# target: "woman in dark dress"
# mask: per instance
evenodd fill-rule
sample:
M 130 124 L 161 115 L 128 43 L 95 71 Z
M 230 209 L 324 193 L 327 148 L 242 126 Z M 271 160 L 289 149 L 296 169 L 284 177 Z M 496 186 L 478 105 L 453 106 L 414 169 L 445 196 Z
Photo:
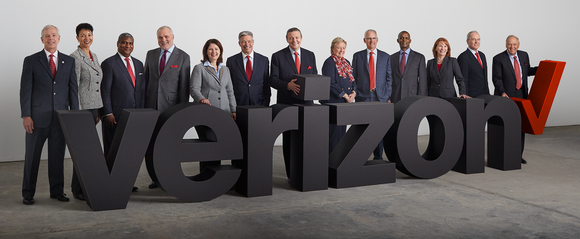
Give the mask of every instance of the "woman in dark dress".
M 331 43 L 331 56 L 326 59 L 323 65 L 322 72 L 323 75 L 330 77 L 330 100 L 320 101 L 322 103 L 353 103 L 356 95 L 355 91 L 356 87 L 355 79 L 352 74 L 352 68 L 350 62 L 344 58 L 345 51 L 347 42 L 343 39 L 337 36 Z M 339 126 L 330 124 L 329 133 L 329 153 L 331 153 L 339 142 L 344 136 L 346 132 L 346 126 Z

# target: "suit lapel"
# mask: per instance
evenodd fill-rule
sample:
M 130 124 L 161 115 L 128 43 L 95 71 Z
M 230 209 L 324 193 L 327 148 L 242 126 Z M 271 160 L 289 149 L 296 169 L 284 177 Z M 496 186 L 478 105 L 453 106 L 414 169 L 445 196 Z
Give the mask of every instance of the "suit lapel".
M 159 60 L 161 48 L 157 48 L 153 51 L 152 56 L 152 64 L 154 68 L 154 73 L 155 71 L 160 78 L 159 69 Z M 151 64 L 150 62 L 149 64 Z
M 441 76 L 441 72 L 445 72 L 443 71 L 445 70 L 447 65 L 448 65 L 449 59 L 449 57 L 445 57 L 442 63 L 441 69 L 438 71 L 437 72 L 439 76 Z M 434 62 L 437 63 L 437 61 Z
M 294 60 L 290 50 L 287 47 L 285 50 L 285 57 L 287 61 L 290 66 L 294 66 L 290 68 L 292 68 L 295 74 L 297 74 L 298 73 L 296 68 L 296 64 Z M 302 62 L 301 60 L 301 64 L 302 66 Z
M 510 59 L 511 57 L 507 51 L 505 51 L 505 58 L 507 66 L 510 68 L 510 71 L 515 82 L 516 78 L 517 80 L 515 73 L 514 65 L 511 63 L 511 59 Z
M 130 84 L 134 86 L 131 78 L 127 68 L 125 64 L 117 54 L 114 59 L 117 64 L 119 68 L 123 72 L 124 78 L 128 80 Z M 135 79 L 137 80 L 137 76 L 135 75 Z M 130 63 L 133 64 L 132 60 Z M 135 74 L 135 71 L 134 73 Z
M 174 49 L 169 58 L 170 59 L 167 59 L 163 73 L 161 73 L 160 76 L 164 73 L 167 72 L 167 69 L 172 67 L 170 66 L 172 66 L 175 61 L 176 63 L 178 56 L 179 58 L 179 51 L 177 47 L 174 47 Z M 157 68 L 159 68 L 158 66 Z
M 49 65 L 48 60 L 44 51 L 43 49 L 42 51 L 38 53 L 38 59 L 41 64 L 45 69 L 50 76 L 53 77 L 52 72 Z
M 402 75 L 400 71 L 400 63 L 399 59 L 400 51 L 399 51 L 392 55 L 395 60 L 393 61 L 394 67 L 396 69 L 390 69 L 401 77 Z
M 204 67 L 207 73 L 211 75 L 218 84 L 220 84 L 220 80 L 219 80 L 213 67 L 211 66 L 206 66 Z
M 58 62 L 55 64 L 58 64 L 56 75 L 55 79 L 56 78 L 60 75 L 59 72 L 64 69 L 64 65 L 67 64 L 68 64 L 64 59 L 66 55 L 62 53 L 58 52 Z
M 239 53 L 239 56 L 235 57 L 235 61 L 239 68 L 240 68 L 240 72 L 243 72 L 244 77 L 248 82 L 247 75 L 245 73 L 245 67 L 243 63 L 244 54 L 243 53 Z M 254 54 L 254 61 L 255 61 L 255 52 Z M 254 62 L 254 65 L 256 65 L 255 62 Z
M 83 62 L 88 65 L 95 70 L 98 71 L 98 70 L 95 65 L 93 61 L 91 61 L 90 56 L 87 55 L 82 49 L 78 48 L 77 49 L 77 50 L 82 58 L 83 58 Z M 95 59 L 96 61 L 96 58 Z

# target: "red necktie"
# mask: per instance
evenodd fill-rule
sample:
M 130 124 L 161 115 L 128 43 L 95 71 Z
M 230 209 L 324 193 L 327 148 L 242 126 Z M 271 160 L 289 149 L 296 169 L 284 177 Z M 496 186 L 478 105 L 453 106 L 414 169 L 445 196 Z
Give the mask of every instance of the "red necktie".
M 517 56 L 514 56 L 514 69 L 516 77 L 516 88 L 518 91 L 521 87 L 522 86 L 521 81 L 520 69 L 519 64 L 517 60 Z
M 252 75 L 252 67 L 251 63 L 250 56 L 246 56 L 247 58 L 246 69 L 246 73 L 248 81 L 249 83 Z
M 475 54 L 479 63 L 482 68 L 483 68 L 482 62 L 478 53 L 477 51 Z
M 370 86 L 371 90 L 375 89 L 375 67 L 373 53 L 375 52 L 370 52 L 369 62 L 369 66 L 370 82 Z
M 53 60 L 54 55 L 52 54 L 50 54 L 49 57 L 50 57 L 49 64 L 53 78 L 56 76 L 56 68 L 55 64 Z
M 167 50 L 165 50 L 162 57 L 161 58 L 159 65 L 159 74 L 161 75 L 164 70 L 166 62 L 166 56 Z
M 400 65 L 400 70 L 402 76 L 404 73 L 405 66 L 406 62 L 406 52 L 402 52 L 402 55 Z
M 129 73 L 132 80 L 133 86 L 135 86 L 135 78 L 130 62 L 128 57 L 126 57 L 125 60 L 127 63 L 127 67 L 128 73 Z
M 295 56 L 295 62 L 297 70 L 297 73 L 300 74 L 300 67 L 301 65 L 299 56 L 297 52 L 294 52 Z

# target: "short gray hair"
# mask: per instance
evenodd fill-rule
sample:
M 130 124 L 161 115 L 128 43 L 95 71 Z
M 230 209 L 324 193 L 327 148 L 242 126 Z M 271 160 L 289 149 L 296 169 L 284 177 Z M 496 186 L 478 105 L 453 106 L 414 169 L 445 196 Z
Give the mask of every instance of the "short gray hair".
M 130 37 L 134 39 L 134 38 L 130 33 L 124 32 L 126 33 L 121 33 L 118 38 L 118 41 L 116 42 L 120 43 L 125 37 Z
M 60 33 L 59 30 L 56 26 L 52 25 L 48 24 L 50 25 L 46 25 L 41 31 L 41 37 L 43 37 L 44 31 L 48 30 L 49 29 L 54 27 L 57 31 L 57 33 L 60 37 Z
M 165 29 L 169 29 L 172 35 L 173 33 L 172 29 L 168 26 L 162 26 L 158 28 L 157 33 L 162 30 Z
M 244 36 L 248 36 L 248 35 L 252 37 L 253 40 L 253 33 L 250 31 L 243 31 L 241 32 L 240 32 L 238 36 L 238 40 L 239 40 Z
M 376 34 L 378 39 L 378 35 L 376 31 L 377 30 L 371 29 L 369 29 L 365 31 L 364 36 L 366 39 L 366 35 L 368 32 L 372 32 L 371 31 L 375 33 L 375 36 Z
M 472 33 L 475 33 L 480 34 L 475 30 L 471 30 L 473 31 L 468 32 L 467 36 L 467 40 L 469 40 Z
M 515 37 L 518 41 L 519 43 L 519 38 L 514 35 L 509 35 L 506 39 L 506 43 L 510 37 Z

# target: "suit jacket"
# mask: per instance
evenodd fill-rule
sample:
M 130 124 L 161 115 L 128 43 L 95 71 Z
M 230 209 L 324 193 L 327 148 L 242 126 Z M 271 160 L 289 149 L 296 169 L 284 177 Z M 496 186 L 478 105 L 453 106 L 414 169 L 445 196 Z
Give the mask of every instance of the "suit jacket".
M 270 85 L 277 90 L 277 103 L 286 104 L 304 104 L 306 102 L 292 96 L 293 92 L 287 89 L 287 84 L 293 79 L 295 79 L 294 75 L 298 74 L 292 54 L 288 46 L 280 50 L 272 55 L 270 82 Z M 300 47 L 301 55 L 300 59 L 301 61 L 300 74 L 318 74 L 316 64 L 315 55 L 310 51 Z
M 91 62 L 91 58 L 79 47 L 69 55 L 75 59 L 75 71 L 77 78 L 78 89 L 80 105 L 80 109 L 100 109 L 103 105 L 100 90 L 100 85 L 103 77 L 103 73 L 99 63 L 97 55 L 93 52 L 90 52 L 93 58 Z
M 330 77 L 330 96 L 329 100 L 319 101 L 322 103 L 346 103 L 347 101 L 343 98 L 344 94 L 350 94 L 356 90 L 356 81 L 350 82 L 349 77 L 341 77 L 338 72 L 334 59 L 330 55 L 330 57 L 326 59 L 323 65 L 322 71 L 322 75 Z M 347 59 L 348 64 L 350 64 Z
M 466 94 L 466 91 L 463 77 L 458 63 L 456 58 L 450 57 L 445 57 L 442 63 L 441 70 L 438 70 L 437 59 L 435 58 L 429 60 L 427 64 L 428 82 L 429 96 L 439 97 L 446 99 L 453 97 L 457 97 L 456 91 L 453 82 L 454 77 L 459 88 L 460 95 Z
M 463 75 L 466 87 L 467 95 L 474 97 L 485 94 L 489 94 L 488 77 L 488 70 L 486 58 L 484 53 L 478 50 L 478 53 L 482 62 L 483 68 L 479 63 L 477 59 L 471 51 L 468 49 L 460 54 L 457 59 L 461 69 L 462 75 Z
M 377 57 L 375 69 L 375 87 L 377 96 L 380 102 L 386 102 L 390 100 L 392 91 L 392 81 L 390 57 L 389 54 L 377 49 Z M 356 102 L 370 101 L 371 97 L 370 81 L 370 77 L 367 56 L 367 49 L 354 53 L 352 63 L 353 71 L 353 75 L 356 81 L 357 88 L 356 93 Z
M 400 67 L 400 50 L 390 56 L 392 75 L 392 87 L 391 102 L 395 103 L 404 98 L 411 95 L 427 95 L 427 75 L 424 55 L 420 53 L 410 50 L 407 57 L 407 61 L 405 65 L 404 74 L 401 74 Z
M 258 105 L 269 106 L 270 101 L 271 91 L 269 84 L 268 84 L 270 76 L 269 71 L 269 62 L 268 58 L 256 52 L 254 54 L 253 65 L 251 79 L 247 80 L 246 69 L 243 58 L 245 57 L 241 52 L 228 58 L 226 65 L 230 71 L 235 97 L 238 105 Z
M 145 65 L 146 98 L 145 107 L 164 111 L 171 106 L 185 102 L 189 102 L 190 82 L 190 59 L 189 55 L 180 49 L 175 47 L 173 52 L 167 61 L 166 65 L 162 74 L 159 73 L 160 48 L 158 48 L 148 51 L 146 58 Z
M 199 64 L 195 65 L 191 77 L 192 81 L 191 85 L 192 85 L 191 95 L 196 103 L 204 99 L 208 99 L 211 105 L 219 108 L 229 113 L 236 112 L 236 100 L 234 94 L 232 82 L 229 70 L 227 66 L 222 66 L 220 70 L 220 77 L 218 78 L 213 67 L 209 66 L 204 66 L 204 62 Z
M 492 78 L 495 88 L 494 94 L 500 96 L 505 92 L 510 97 L 515 97 L 516 87 L 516 78 L 514 68 L 509 58 L 509 54 L 506 50 L 493 57 Z M 528 83 L 527 78 L 531 75 L 535 75 L 537 67 L 530 67 L 529 57 L 527 52 L 518 50 L 517 53 L 518 60 L 521 66 L 522 80 L 522 88 L 524 99 L 527 99 L 528 95 Z
M 21 81 L 20 95 L 21 117 L 31 117 L 35 128 L 45 128 L 50 125 L 56 110 L 79 110 L 77 78 L 75 72 L 75 59 L 59 52 L 58 53 L 57 72 L 55 77 L 52 75 L 48 60 L 43 49 L 42 51 L 29 56 L 24 59 Z
M 112 113 L 118 123 L 123 109 L 134 108 L 145 108 L 145 80 L 143 63 L 134 57 L 131 57 L 132 61 L 130 62 L 135 69 L 134 75 L 135 77 L 135 86 L 134 86 L 126 66 L 118 53 L 104 60 L 101 66 L 103 71 L 103 80 L 101 86 L 101 91 L 103 102 L 103 107 L 100 115 L 105 116 Z

